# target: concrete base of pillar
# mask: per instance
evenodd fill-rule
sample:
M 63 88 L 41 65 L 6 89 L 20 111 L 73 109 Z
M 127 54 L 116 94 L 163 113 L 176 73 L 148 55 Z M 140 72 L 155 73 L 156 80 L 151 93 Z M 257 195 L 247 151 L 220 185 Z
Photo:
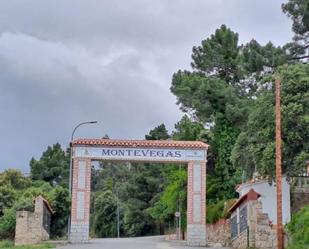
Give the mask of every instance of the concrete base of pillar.
M 198 224 L 188 224 L 187 227 L 187 245 L 190 246 L 206 246 L 206 225 Z
M 89 224 L 81 223 L 72 223 L 71 226 L 70 235 L 70 239 L 68 240 L 72 243 L 85 243 L 89 242 Z

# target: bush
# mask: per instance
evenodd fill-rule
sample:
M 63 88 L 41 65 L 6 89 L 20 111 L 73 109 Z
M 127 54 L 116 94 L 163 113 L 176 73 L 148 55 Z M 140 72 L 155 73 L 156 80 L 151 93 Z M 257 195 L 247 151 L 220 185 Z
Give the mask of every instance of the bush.
M 228 217 L 228 211 L 229 209 L 235 201 L 235 199 L 232 199 L 228 200 L 222 200 L 215 203 L 207 204 L 206 215 L 206 222 L 210 224 L 212 224 L 216 222 L 220 219 L 224 219 Z
M 0 219 L 0 239 L 6 239 L 8 238 L 13 239 L 15 234 L 15 228 L 16 220 L 15 215 L 16 217 L 15 210 L 13 209 L 8 209 L 10 210 L 6 210 L 4 214 Z
M 13 207 L 4 210 L 4 214 L 0 219 L 0 239 L 10 239 L 14 238 L 15 234 L 16 216 L 16 211 L 22 210 L 33 211 L 33 204 L 32 199 L 28 198 L 20 198 L 14 205 Z
M 307 205 L 294 215 L 289 223 L 288 223 L 287 227 L 290 237 L 291 235 L 291 240 L 290 240 L 288 245 L 288 249 L 308 249 L 309 245 L 309 205 Z
M 51 219 L 51 238 L 57 238 L 65 236 L 67 231 L 68 218 L 70 210 L 70 198 L 68 189 L 66 189 L 60 186 L 56 186 L 50 193 L 49 196 L 49 200 L 52 207 L 55 212 L 52 216 Z
M 16 215 L 16 211 L 24 210 L 33 212 L 34 210 L 33 200 L 39 195 L 41 195 L 50 202 L 52 207 L 55 212 L 52 216 L 51 225 L 51 238 L 60 237 L 65 236 L 67 229 L 67 224 L 69 212 L 70 204 L 69 191 L 60 186 L 53 187 L 49 183 L 43 182 L 36 182 L 34 185 L 23 190 L 16 191 L 15 201 L 13 204 L 13 206 L 5 208 L 2 212 L 3 214 L 0 218 L 0 239 L 10 239 L 14 238 L 15 234 Z

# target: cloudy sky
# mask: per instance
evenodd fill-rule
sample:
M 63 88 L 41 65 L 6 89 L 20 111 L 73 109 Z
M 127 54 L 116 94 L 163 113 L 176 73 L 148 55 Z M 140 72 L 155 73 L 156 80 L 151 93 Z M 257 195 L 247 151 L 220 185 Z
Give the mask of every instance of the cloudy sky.
M 223 23 L 239 33 L 241 44 L 253 38 L 264 44 L 270 40 L 277 45 L 281 45 L 291 40 L 291 22 L 281 11 L 281 3 L 286 0 L 123 0 L 56 0 L 52 1 L 36 0 L 1 0 L 0 5 L 0 116 L 0 171 L 9 168 L 19 168 L 25 172 L 29 172 L 29 161 L 33 155 L 38 158 L 48 145 L 59 142 L 64 146 L 68 145 L 73 127 L 81 121 L 98 120 L 100 124 L 80 127 L 75 137 L 101 137 L 107 134 L 112 138 L 133 138 L 142 139 L 149 130 L 161 123 L 165 123 L 170 131 L 182 115 L 176 104 L 176 99 L 169 91 L 172 74 L 179 69 L 190 69 L 190 58 L 192 46 L 197 45 Z

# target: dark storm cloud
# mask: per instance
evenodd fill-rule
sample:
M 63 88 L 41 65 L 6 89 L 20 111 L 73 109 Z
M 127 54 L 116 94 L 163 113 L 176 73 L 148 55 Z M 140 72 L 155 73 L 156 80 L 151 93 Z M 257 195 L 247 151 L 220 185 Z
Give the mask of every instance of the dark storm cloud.
M 290 23 L 280 10 L 281 1 L 240 0 L 192 1 L 178 0 L 174 1 L 158 0 L 102 1 L 104 0 L 72 1 L 9 0 L 0 2 L 0 108 L 1 120 L 0 169 L 13 167 L 28 171 L 28 162 L 32 156 L 38 157 L 47 145 L 57 142 L 67 146 L 73 126 L 83 120 L 98 120 L 101 124 L 81 128 L 75 135 L 100 137 L 107 133 L 112 138 L 141 138 L 156 125 L 164 122 L 171 129 L 182 115 L 175 104 L 176 100 L 169 90 L 172 73 L 189 67 L 191 49 L 193 45 L 197 45 L 223 23 L 239 33 L 242 44 L 254 37 L 263 44 L 270 40 L 279 45 L 290 40 Z

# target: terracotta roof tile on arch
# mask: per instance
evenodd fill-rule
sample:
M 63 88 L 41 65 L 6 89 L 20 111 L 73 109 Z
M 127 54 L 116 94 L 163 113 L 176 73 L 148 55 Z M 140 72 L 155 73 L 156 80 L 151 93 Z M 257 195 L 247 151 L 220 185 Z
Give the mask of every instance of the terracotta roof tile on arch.
M 210 146 L 209 145 L 203 142 L 199 141 L 184 141 L 162 140 L 130 140 L 110 139 L 77 139 L 72 142 L 73 146 L 100 146 L 123 147 L 138 147 L 143 148 L 147 147 L 156 148 L 183 148 L 202 149 L 206 149 Z

